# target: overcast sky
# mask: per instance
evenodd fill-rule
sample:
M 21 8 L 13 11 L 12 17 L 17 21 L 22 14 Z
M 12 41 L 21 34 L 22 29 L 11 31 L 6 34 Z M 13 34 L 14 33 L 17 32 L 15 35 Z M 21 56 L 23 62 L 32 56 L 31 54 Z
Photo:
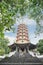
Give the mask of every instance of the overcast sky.
M 12 43 L 14 42 L 16 38 L 17 28 L 20 23 L 25 23 L 27 25 L 28 31 L 28 35 L 31 43 L 33 44 L 37 44 L 37 43 L 39 39 L 43 39 L 43 34 L 41 34 L 38 36 L 35 35 L 36 27 L 36 22 L 34 20 L 30 19 L 26 16 L 23 18 L 23 21 L 21 18 L 16 20 L 16 24 L 14 25 L 15 29 L 15 33 L 10 32 L 6 31 L 8 32 L 5 32 L 5 37 L 9 38 L 10 42 L 10 44 L 14 44 Z M 19 21 L 19 22 L 18 23 L 18 21 Z

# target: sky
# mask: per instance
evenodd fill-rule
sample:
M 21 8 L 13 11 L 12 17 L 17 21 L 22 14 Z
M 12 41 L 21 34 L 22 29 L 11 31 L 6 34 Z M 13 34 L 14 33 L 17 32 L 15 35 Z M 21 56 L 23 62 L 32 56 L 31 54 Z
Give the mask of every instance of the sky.
M 14 43 L 16 39 L 17 32 L 17 28 L 20 23 L 25 23 L 27 25 L 28 31 L 28 35 L 31 43 L 33 44 L 37 44 L 39 39 L 43 39 L 43 33 L 38 36 L 35 35 L 36 27 L 36 22 L 34 20 L 30 19 L 26 16 L 25 17 L 24 15 L 23 20 L 21 19 L 22 18 L 16 19 L 16 23 L 14 24 L 15 30 L 15 32 L 14 33 L 10 31 L 9 33 L 9 31 L 5 32 L 5 37 L 9 39 L 10 43 L 7 45 L 10 45 Z

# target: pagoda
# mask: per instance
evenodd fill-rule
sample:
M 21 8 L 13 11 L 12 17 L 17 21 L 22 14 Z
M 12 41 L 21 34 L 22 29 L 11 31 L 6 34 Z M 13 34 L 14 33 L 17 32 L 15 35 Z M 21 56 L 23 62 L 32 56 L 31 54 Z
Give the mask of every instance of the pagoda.
M 12 50 L 11 51 L 17 50 L 19 53 L 19 50 L 24 51 L 25 49 L 27 53 L 29 51 L 27 50 L 32 50 L 36 48 L 38 46 L 33 44 L 32 44 L 29 39 L 28 30 L 27 25 L 22 23 L 23 24 L 19 24 L 17 30 L 16 40 L 14 41 L 17 41 L 8 47 Z
M 24 51 L 25 48 L 27 53 L 28 52 L 29 46 L 30 41 L 28 35 L 28 29 L 26 24 L 19 24 L 17 30 L 16 43 L 15 44 L 18 51 L 20 50 Z

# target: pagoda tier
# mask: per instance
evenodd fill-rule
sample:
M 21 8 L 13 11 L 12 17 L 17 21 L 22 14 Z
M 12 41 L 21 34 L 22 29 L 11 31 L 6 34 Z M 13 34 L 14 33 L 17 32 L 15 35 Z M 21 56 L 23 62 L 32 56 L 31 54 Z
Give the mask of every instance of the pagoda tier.
M 25 35 L 25 37 L 29 36 L 25 33 L 21 34 L 23 33 L 19 33 L 17 36 L 19 37 L 20 36 L 24 37 Z
M 28 32 L 23 32 L 23 35 L 26 34 L 28 35 Z M 21 34 L 22 32 L 21 30 L 18 34 L 17 32 L 17 35 Z
M 18 28 L 18 31 L 23 31 L 21 30 L 28 31 L 28 29 L 24 28 Z

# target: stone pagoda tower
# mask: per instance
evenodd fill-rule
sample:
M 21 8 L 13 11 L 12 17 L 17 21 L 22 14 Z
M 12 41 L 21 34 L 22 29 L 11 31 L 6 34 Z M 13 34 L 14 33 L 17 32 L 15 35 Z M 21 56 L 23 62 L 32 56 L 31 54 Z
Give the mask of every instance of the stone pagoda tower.
M 21 49 L 23 52 L 25 48 L 28 53 L 29 45 L 30 41 L 28 35 L 28 30 L 26 25 L 24 24 L 19 24 L 18 26 L 16 39 L 16 44 L 15 42 L 17 50 L 19 51 Z

